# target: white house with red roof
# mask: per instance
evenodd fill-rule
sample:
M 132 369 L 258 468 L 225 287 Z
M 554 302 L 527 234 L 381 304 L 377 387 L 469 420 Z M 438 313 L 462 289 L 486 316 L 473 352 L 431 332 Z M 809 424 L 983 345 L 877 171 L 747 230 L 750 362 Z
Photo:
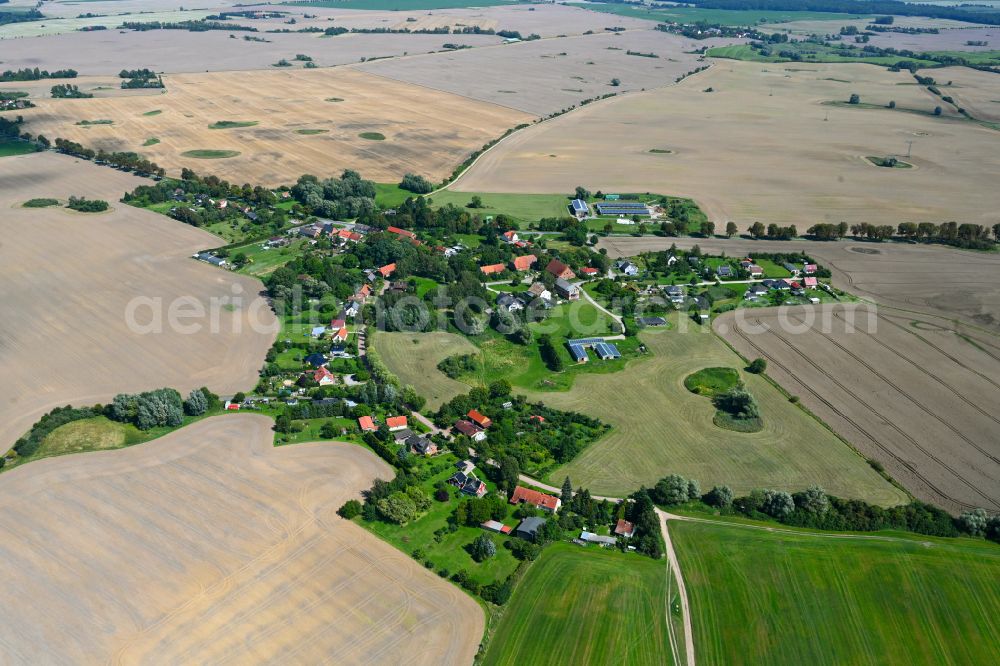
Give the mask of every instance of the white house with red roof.
M 362 432 L 376 432 L 377 429 L 371 416 L 363 416 L 358 419 L 358 423 L 360 428 Z
M 535 507 L 551 513 L 557 513 L 561 506 L 561 502 L 560 498 L 556 497 L 520 486 L 517 486 L 510 499 L 511 504 L 515 504 L 527 503 L 535 506 Z
M 336 375 L 332 373 L 329 369 L 324 366 L 320 366 L 314 373 L 313 378 L 320 386 L 327 386 L 336 383 Z

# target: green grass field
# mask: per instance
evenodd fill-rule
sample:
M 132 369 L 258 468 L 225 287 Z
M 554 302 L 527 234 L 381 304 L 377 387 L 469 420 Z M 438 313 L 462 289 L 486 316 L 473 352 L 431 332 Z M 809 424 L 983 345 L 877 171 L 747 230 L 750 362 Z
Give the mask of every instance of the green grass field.
M 488 665 L 544 664 L 635 664 L 666 665 L 672 661 L 667 626 L 667 568 L 664 560 L 657 561 L 638 555 L 561 543 L 549 546 L 520 581 L 492 637 L 482 663 Z
M 440 207 L 450 204 L 482 216 L 493 216 L 502 213 L 522 222 L 535 222 L 542 218 L 565 217 L 569 215 L 568 207 L 569 199 L 566 195 L 554 194 L 520 194 L 456 192 L 449 190 L 443 190 L 430 196 L 433 207 Z M 466 208 L 472 197 L 477 195 L 482 199 L 483 207 L 475 209 Z
M 569 474 L 575 486 L 585 487 L 598 494 L 621 496 L 643 485 L 650 486 L 666 474 L 675 473 L 697 479 L 705 489 L 716 484 L 727 484 L 739 493 L 762 487 L 799 490 L 818 483 L 837 496 L 857 498 L 889 506 L 907 501 L 905 495 L 872 470 L 866 462 L 823 425 L 793 403 L 763 377 L 741 373 L 741 377 L 761 407 L 765 428 L 756 434 L 722 431 L 711 422 L 716 411 L 710 400 L 686 390 L 683 379 L 706 367 L 742 367 L 743 361 L 711 331 L 675 314 L 668 317 L 672 329 L 642 332 L 640 339 L 650 351 L 651 358 L 630 363 L 621 373 L 577 376 L 570 392 L 527 392 L 529 396 L 556 408 L 587 413 L 613 426 L 612 431 L 568 464 L 553 471 L 546 480 L 557 485 Z
M 1000 642 L 994 639 L 1000 630 L 1000 547 L 990 542 L 893 534 L 882 538 L 837 538 L 837 534 L 775 533 L 753 527 L 673 521 L 669 524 L 690 598 L 696 651 L 700 664 L 979 664 L 1000 663 Z
M 22 141 L 13 141 L 0 139 L 0 157 L 16 156 L 35 152 L 35 145 L 28 142 Z
M 239 151 L 229 150 L 201 149 L 184 151 L 181 155 L 185 157 L 200 159 L 223 159 L 235 157 L 241 154 Z
M 377 132 L 361 132 L 358 136 L 363 139 L 375 141 L 384 141 L 386 138 L 384 134 Z
M 690 391 L 696 394 L 710 397 L 728 390 L 736 386 L 740 380 L 738 371 L 730 367 L 710 367 L 698 371 L 685 378 L 684 385 Z
M 328 133 L 330 131 L 327 129 L 305 128 L 303 129 L 296 129 L 295 132 L 296 134 L 305 135 L 316 135 Z
M 583 7 L 588 10 L 660 22 L 670 22 L 693 23 L 701 21 L 723 25 L 752 25 L 759 22 L 772 23 L 795 21 L 807 21 L 828 20 L 832 22 L 841 20 L 861 18 L 866 15 L 856 15 L 807 11 L 739 10 L 705 9 L 690 7 L 664 7 L 655 9 L 621 4 L 582 4 L 569 3 L 573 6 Z
M 386 364 L 404 385 L 413 385 L 427 401 L 427 410 L 436 410 L 442 403 L 469 391 L 468 385 L 448 377 L 437 369 L 437 364 L 448 356 L 459 354 L 474 354 L 479 350 L 463 336 L 442 332 L 418 333 L 390 332 L 378 331 L 372 337 L 372 344 Z
M 400 205 L 408 198 L 419 196 L 403 189 L 396 183 L 375 183 L 376 195 L 376 201 L 380 206 L 387 207 L 394 207 Z

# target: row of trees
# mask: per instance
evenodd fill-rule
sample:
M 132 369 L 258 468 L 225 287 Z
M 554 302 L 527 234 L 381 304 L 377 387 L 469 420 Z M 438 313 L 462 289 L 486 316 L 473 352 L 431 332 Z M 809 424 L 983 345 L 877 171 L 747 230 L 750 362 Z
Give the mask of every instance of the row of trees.
M 127 171 L 133 171 L 141 175 L 153 175 L 161 177 L 165 176 L 165 170 L 155 163 L 134 152 L 116 152 L 108 153 L 103 150 L 95 151 L 71 140 L 56 138 L 54 142 L 55 148 L 60 152 L 96 162 Z M 45 137 L 40 135 L 35 139 L 47 147 L 49 143 Z M 126 194 L 125 200 L 130 201 L 130 195 Z
M 76 78 L 78 74 L 76 70 L 70 69 L 58 70 L 50 71 L 36 68 L 25 68 L 17 70 L 6 70 L 0 73 L 0 82 L 21 81 L 32 81 L 46 79 Z

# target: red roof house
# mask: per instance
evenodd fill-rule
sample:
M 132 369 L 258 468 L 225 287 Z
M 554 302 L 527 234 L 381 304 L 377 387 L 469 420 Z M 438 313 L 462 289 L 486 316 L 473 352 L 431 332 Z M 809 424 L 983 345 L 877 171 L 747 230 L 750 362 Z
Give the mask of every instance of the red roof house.
M 585 267 L 580 270 L 584 275 L 593 276 L 598 274 L 598 269 L 593 267 Z
M 805 264 L 803 270 L 804 273 L 809 274 L 815 273 L 818 269 L 818 266 L 815 264 Z
M 333 334 L 332 339 L 336 341 L 345 341 L 348 336 L 348 331 L 346 327 L 342 325 L 337 331 Z
M 804 283 L 805 287 L 810 288 L 816 288 L 818 285 L 818 281 L 816 277 L 804 277 Z
M 338 330 L 346 325 L 346 319 L 339 317 L 338 318 L 332 319 L 330 325 L 331 330 Z
M 561 506 L 561 500 L 557 497 L 552 496 L 520 486 L 517 486 L 510 499 L 511 504 L 529 503 L 543 510 L 553 513 L 557 512 Z
M 512 268 L 517 271 L 525 271 L 530 269 L 533 264 L 537 261 L 537 257 L 534 255 L 525 255 L 516 257 L 512 261 Z
M 388 277 L 396 270 L 396 263 L 392 263 L 381 267 L 378 270 L 384 279 Z
M 313 379 L 322 386 L 329 385 L 336 382 L 336 376 L 329 369 L 324 366 L 321 366 L 314 371 Z
M 357 419 L 362 432 L 373 432 L 378 431 L 371 416 L 364 416 Z
M 623 519 L 619 519 L 614 530 L 614 534 L 628 538 L 632 537 L 634 533 L 634 524 Z
M 575 278 L 575 274 L 567 265 L 556 259 L 552 259 L 546 267 L 546 271 L 558 278 L 562 278 L 567 280 Z
M 482 428 L 488 428 L 492 423 L 490 418 L 473 409 L 469 411 L 467 415 L 470 421 L 471 421 Z
M 407 427 L 407 416 L 395 416 L 386 418 L 386 424 L 390 431 L 394 431 L 403 429 Z
M 504 264 L 494 264 L 490 265 L 485 265 L 480 267 L 481 272 L 486 275 L 501 273 L 505 268 Z
M 506 243 L 516 243 L 519 239 L 517 234 L 515 230 L 510 230 L 503 233 L 502 237 Z
M 416 239 L 416 234 L 410 231 L 401 229 L 394 226 L 387 227 L 388 232 L 404 237 L 411 239 Z
M 463 419 L 455 422 L 454 429 L 460 433 L 476 441 L 483 441 L 486 437 L 486 433 L 480 428 L 471 422 Z

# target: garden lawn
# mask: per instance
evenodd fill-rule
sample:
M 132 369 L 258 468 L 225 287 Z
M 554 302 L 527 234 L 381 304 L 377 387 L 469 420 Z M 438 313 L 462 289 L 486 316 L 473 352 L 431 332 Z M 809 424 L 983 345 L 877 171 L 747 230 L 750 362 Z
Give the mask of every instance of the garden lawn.
M 427 401 L 427 411 L 437 410 L 441 404 L 469 391 L 468 385 L 448 377 L 437 368 L 437 364 L 449 356 L 460 354 L 476 354 L 477 348 L 462 336 L 444 332 L 414 333 L 377 331 L 372 337 L 372 345 L 389 368 L 400 380 L 403 385 L 412 385 Z
M 1000 663 L 1000 642 L 993 639 L 1000 630 L 1000 545 L 968 539 L 943 539 L 894 533 L 883 539 L 839 537 L 834 533 L 819 534 L 766 532 L 760 527 L 671 521 L 670 528 L 690 598 L 696 651 L 700 662 L 718 664 L 977 664 Z
M 547 548 L 519 582 L 490 642 L 482 664 L 491 665 L 546 664 L 635 664 L 664 665 L 672 662 L 666 624 L 667 594 L 667 568 L 664 561 L 592 546 L 584 547 L 557 542 Z
M 445 527 L 463 495 L 456 488 L 449 486 L 450 499 L 444 503 L 433 499 L 430 509 L 418 518 L 402 526 L 379 521 L 366 523 L 361 517 L 354 519 L 361 525 L 408 555 L 412 555 L 414 550 L 420 549 L 424 555 L 418 561 L 425 565 L 430 561 L 432 570 L 440 574 L 445 569 L 448 577 L 463 568 L 469 573 L 469 578 L 484 585 L 504 579 L 516 570 L 519 563 L 504 545 L 506 541 L 516 538 L 486 531 L 479 527 L 460 526 L 457 531 L 444 533 L 439 542 L 435 536 L 435 532 Z M 458 460 L 454 455 L 447 454 L 422 461 L 428 468 L 436 471 L 421 486 L 432 498 L 435 484 L 452 476 L 456 470 L 454 465 Z M 481 534 L 490 534 L 498 546 L 496 554 L 480 563 L 475 562 L 465 548 Z M 497 492 L 495 486 L 481 473 L 476 474 L 487 483 L 490 493 Z M 512 526 L 516 525 L 518 521 L 512 517 L 502 521 Z
M 395 183 L 375 183 L 376 196 L 375 199 L 378 205 L 384 207 L 392 207 L 399 206 L 408 198 L 420 196 L 401 188 Z

